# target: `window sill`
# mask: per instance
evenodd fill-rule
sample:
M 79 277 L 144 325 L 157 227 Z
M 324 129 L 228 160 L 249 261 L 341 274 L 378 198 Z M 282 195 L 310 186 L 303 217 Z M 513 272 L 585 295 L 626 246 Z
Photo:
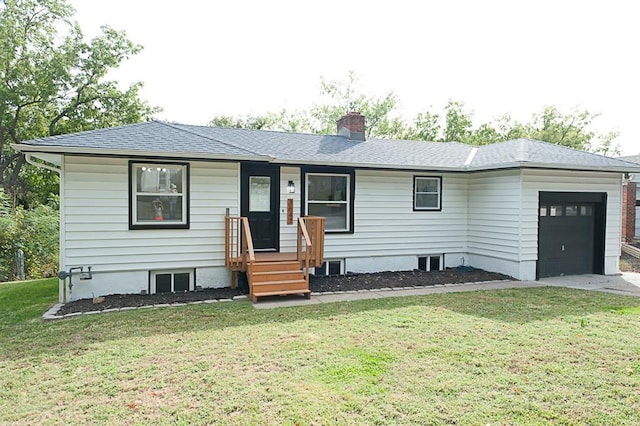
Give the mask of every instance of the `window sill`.
M 189 229 L 189 224 L 182 224 L 169 223 L 165 224 L 129 224 L 129 230 L 140 230 L 161 229 Z

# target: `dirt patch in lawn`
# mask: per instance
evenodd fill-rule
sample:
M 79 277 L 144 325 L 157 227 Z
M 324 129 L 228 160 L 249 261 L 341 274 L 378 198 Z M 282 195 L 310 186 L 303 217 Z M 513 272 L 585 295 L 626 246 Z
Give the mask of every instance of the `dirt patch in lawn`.
M 351 274 L 340 276 L 312 276 L 310 280 L 310 291 L 315 292 L 333 292 L 388 288 L 423 286 L 471 282 L 478 282 L 513 279 L 505 275 L 467 267 L 457 267 L 444 270 L 428 272 L 416 270 L 387 272 L 364 274 Z M 246 286 L 240 285 L 237 289 L 223 288 L 180 293 L 165 293 L 149 295 L 131 294 L 105 296 L 98 299 L 101 303 L 94 303 L 93 299 L 83 299 L 66 304 L 58 311 L 58 315 L 73 313 L 143 306 L 192 302 L 196 301 L 229 299 L 247 292 Z

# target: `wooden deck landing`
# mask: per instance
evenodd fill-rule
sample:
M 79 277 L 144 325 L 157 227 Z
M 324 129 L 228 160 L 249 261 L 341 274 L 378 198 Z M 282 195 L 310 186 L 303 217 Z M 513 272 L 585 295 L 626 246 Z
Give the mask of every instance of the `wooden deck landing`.
M 297 261 L 297 252 L 255 252 L 255 260 L 258 262 L 267 262 L 290 261 Z M 304 258 L 305 253 L 302 251 L 302 257 Z

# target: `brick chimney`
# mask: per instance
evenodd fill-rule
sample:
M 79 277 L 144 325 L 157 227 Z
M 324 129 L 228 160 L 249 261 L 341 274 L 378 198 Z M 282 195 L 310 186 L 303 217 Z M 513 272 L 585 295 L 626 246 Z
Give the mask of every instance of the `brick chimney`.
M 365 141 L 365 117 L 358 112 L 349 112 L 340 118 L 337 122 L 337 134 L 346 137 L 350 140 Z

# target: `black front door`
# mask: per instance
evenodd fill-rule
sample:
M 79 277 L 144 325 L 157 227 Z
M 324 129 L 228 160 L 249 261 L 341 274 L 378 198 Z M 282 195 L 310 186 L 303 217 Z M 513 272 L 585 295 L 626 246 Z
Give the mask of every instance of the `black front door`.
M 539 278 L 568 275 L 603 273 L 604 261 L 604 209 L 605 203 L 603 194 L 563 193 L 541 193 L 539 209 L 538 274 Z
M 248 163 L 242 163 L 241 168 L 241 215 L 248 218 L 254 249 L 262 251 L 279 251 L 279 179 L 280 171 L 278 166 Z

